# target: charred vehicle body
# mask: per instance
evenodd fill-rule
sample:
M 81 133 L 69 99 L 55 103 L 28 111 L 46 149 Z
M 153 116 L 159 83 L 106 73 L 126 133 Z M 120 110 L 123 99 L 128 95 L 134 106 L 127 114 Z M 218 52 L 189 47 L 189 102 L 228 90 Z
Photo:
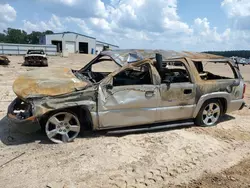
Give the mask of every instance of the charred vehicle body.
M 208 54 L 154 50 L 116 50 L 102 52 L 80 70 L 64 69 L 42 74 L 32 71 L 17 78 L 14 83 L 13 89 L 17 97 L 9 106 L 7 115 L 11 125 L 16 127 L 20 131 L 28 133 L 42 128 L 50 140 L 56 143 L 69 142 L 74 140 L 80 132 L 88 129 L 97 130 L 127 128 L 133 129 L 139 125 L 150 125 L 153 129 L 159 122 L 174 122 L 182 120 L 189 123 L 205 126 L 215 125 L 223 114 L 242 109 L 244 105 L 245 84 L 239 71 L 230 59 Z M 93 66 L 102 62 L 114 62 L 119 68 L 111 72 L 93 72 Z M 216 66 L 226 66 L 231 74 L 217 72 Z M 186 123 L 180 125 L 188 125 Z
M 10 61 L 6 56 L 2 56 L 1 54 L 0 59 L 0 65 L 9 65 Z
M 44 51 L 45 50 L 28 50 L 24 57 L 24 61 L 23 66 L 48 66 L 48 60 L 46 55 Z

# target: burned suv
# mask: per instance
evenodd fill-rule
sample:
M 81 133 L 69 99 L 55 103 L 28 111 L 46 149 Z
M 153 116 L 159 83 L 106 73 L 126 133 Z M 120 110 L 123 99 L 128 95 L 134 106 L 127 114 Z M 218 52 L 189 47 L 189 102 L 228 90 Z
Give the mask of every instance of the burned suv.
M 36 71 L 31 71 L 15 80 L 13 89 L 17 97 L 9 106 L 7 115 L 12 125 L 24 132 L 31 132 L 42 128 L 50 140 L 56 143 L 60 143 L 73 141 L 82 130 L 111 130 L 115 131 L 139 129 L 153 129 L 162 128 L 161 122 L 169 122 L 165 126 L 196 124 L 202 126 L 214 126 L 223 114 L 242 109 L 244 105 L 245 84 L 239 71 L 230 59 L 208 54 L 185 52 L 142 50 L 115 50 L 102 52 L 80 70 L 62 69 L 51 72 L 47 71 L 42 74 Z M 95 64 L 114 62 L 119 68 L 112 72 L 105 71 L 95 72 L 93 68 Z
M 43 51 L 45 50 L 28 50 L 25 56 L 24 57 L 24 61 L 23 66 L 48 66 L 48 60 L 45 52 Z

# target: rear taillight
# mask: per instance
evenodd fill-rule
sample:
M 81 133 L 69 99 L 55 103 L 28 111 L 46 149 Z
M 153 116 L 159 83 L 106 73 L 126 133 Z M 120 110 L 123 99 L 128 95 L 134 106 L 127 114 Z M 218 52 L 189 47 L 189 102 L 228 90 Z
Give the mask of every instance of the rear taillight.
M 245 97 L 246 85 L 247 84 L 244 84 L 243 91 L 242 99 L 243 98 Z

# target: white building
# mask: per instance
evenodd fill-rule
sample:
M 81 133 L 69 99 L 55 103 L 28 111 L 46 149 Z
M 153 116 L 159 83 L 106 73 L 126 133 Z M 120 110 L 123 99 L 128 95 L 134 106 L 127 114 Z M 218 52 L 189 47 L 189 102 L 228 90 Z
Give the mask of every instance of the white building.
M 63 32 L 65 33 L 60 33 L 48 34 L 40 38 L 40 44 L 49 45 L 53 44 L 57 46 L 57 52 L 61 52 L 66 51 L 69 53 L 78 53 L 93 54 L 100 53 L 104 48 L 108 48 L 115 49 L 119 48 L 118 46 L 99 41 L 96 41 L 96 38 L 72 32 Z

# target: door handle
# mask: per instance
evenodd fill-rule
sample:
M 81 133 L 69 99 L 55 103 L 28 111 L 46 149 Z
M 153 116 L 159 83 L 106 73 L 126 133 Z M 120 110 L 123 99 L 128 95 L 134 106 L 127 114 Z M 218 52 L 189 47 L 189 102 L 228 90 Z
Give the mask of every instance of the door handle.
M 190 94 L 192 93 L 192 89 L 184 89 L 184 94 L 187 94 L 185 95 Z
M 152 97 L 156 94 L 155 93 L 154 91 L 146 91 L 145 94 L 146 99 L 147 98 Z

